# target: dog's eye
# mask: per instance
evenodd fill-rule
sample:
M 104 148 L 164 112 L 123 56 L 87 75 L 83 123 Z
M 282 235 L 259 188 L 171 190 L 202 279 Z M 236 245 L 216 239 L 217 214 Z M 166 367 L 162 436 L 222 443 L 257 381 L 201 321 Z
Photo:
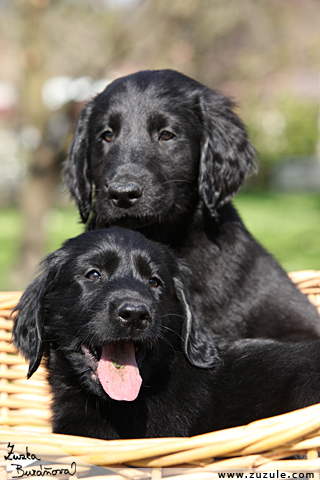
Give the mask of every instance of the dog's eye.
M 84 276 L 90 280 L 98 280 L 102 277 L 101 276 L 100 272 L 94 269 L 91 270 Z
M 171 132 L 166 130 L 162 130 L 164 131 L 160 132 L 159 140 L 163 140 L 166 141 L 171 140 L 175 135 Z
M 102 138 L 107 142 L 112 142 L 113 138 L 113 132 L 110 130 L 105 131 L 102 135 Z
M 156 277 L 153 277 L 149 279 L 149 283 L 151 287 L 156 288 L 162 285 L 162 284 L 161 280 Z

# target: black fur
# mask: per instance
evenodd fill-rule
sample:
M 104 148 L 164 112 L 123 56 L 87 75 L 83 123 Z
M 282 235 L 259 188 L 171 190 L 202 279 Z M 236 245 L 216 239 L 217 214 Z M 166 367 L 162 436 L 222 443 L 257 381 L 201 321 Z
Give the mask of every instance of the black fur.
M 82 220 L 91 229 L 120 225 L 141 231 L 150 239 L 171 246 L 190 268 L 193 274 L 190 287 L 193 308 L 197 318 L 208 325 L 214 334 L 237 338 L 267 338 L 296 341 L 320 338 L 320 318 L 316 309 L 290 280 L 273 257 L 264 250 L 248 232 L 230 201 L 254 167 L 254 152 L 242 122 L 233 111 L 233 104 L 228 98 L 175 71 L 162 70 L 141 72 L 114 81 L 84 108 L 76 125 L 74 137 L 64 171 L 67 184 L 78 205 Z
M 187 436 L 239 425 L 261 418 L 281 413 L 320 401 L 320 342 L 296 343 L 257 339 L 232 341 L 217 337 L 214 343 L 211 335 L 200 326 L 192 311 L 188 289 L 189 271 L 164 247 L 145 239 L 140 233 L 116 227 L 83 234 L 67 241 L 63 247 L 46 258 L 42 265 L 42 272 L 27 289 L 19 302 L 13 332 L 14 343 L 30 362 L 29 376 L 36 370 L 44 353 L 53 395 L 53 432 L 96 437 L 105 439 L 168 436 Z M 131 401 L 113 400 L 103 389 L 97 375 L 98 350 L 108 343 L 130 341 L 138 348 L 136 358 L 143 382 L 137 398 Z M 118 305 L 129 304 L 148 309 L 150 316 L 136 319 L 132 324 L 126 324 Z M 199 355 L 202 360 L 206 357 L 211 368 L 198 368 Z M 216 360 L 212 367 L 211 354 Z

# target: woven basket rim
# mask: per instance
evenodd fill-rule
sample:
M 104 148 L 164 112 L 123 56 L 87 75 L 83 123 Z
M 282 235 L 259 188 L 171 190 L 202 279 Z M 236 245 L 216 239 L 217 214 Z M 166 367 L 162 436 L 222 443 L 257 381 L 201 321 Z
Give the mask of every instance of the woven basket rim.
M 314 405 L 274 417 L 259 420 L 243 426 L 204 434 L 188 438 L 168 438 L 117 440 L 104 440 L 49 433 L 48 428 L 48 406 L 49 392 L 44 389 L 41 394 L 34 396 L 35 389 L 45 388 L 45 372 L 41 370 L 35 374 L 35 378 L 26 382 L 25 378 L 27 366 L 21 356 L 15 354 L 10 342 L 12 322 L 10 315 L 22 292 L 0 292 L 0 439 L 4 445 L 8 439 L 14 442 L 45 445 L 48 449 L 57 447 L 77 459 L 91 464 L 105 466 L 125 464 L 133 467 L 164 468 L 186 466 L 192 471 L 201 464 L 203 471 L 219 471 L 219 469 L 250 468 L 258 469 L 268 468 L 272 470 L 279 467 L 292 471 L 299 468 L 307 470 L 320 469 L 320 463 L 317 453 L 320 449 L 320 404 Z M 320 310 L 320 271 L 311 270 L 292 272 L 288 275 Z M 39 413 L 33 425 L 25 423 L 27 416 L 24 410 L 28 412 L 32 406 L 36 406 Z M 306 460 L 287 460 L 294 454 L 307 454 Z

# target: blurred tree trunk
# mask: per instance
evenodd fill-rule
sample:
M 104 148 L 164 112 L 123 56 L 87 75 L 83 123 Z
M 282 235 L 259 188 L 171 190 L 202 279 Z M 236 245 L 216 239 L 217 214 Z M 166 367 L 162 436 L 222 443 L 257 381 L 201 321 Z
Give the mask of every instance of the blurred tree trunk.
M 50 7 L 50 0 L 23 0 L 16 4 L 20 14 L 24 20 L 24 28 L 22 42 L 23 47 L 22 54 L 23 69 L 24 73 L 21 84 L 22 127 L 31 126 L 39 132 L 39 145 L 30 154 L 28 172 L 21 199 L 21 209 L 24 223 L 20 256 L 14 276 L 15 285 L 22 289 L 31 278 L 38 262 L 44 252 L 45 240 L 45 231 L 43 227 L 43 219 L 46 211 L 52 203 L 57 180 L 56 155 L 55 147 L 45 142 L 48 113 L 43 104 L 41 96 L 41 91 L 45 75 L 45 68 L 43 51 L 44 41 L 44 36 L 41 30 L 41 21 L 46 9 Z

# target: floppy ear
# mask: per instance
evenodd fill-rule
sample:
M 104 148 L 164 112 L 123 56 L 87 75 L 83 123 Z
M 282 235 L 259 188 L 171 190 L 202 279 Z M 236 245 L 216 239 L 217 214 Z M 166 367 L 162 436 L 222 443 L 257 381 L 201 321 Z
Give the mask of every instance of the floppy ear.
M 57 272 L 55 265 L 56 256 L 54 253 L 47 256 L 41 264 L 43 268 L 43 272 L 27 287 L 13 313 L 17 313 L 14 324 L 12 334 L 13 344 L 20 350 L 23 355 L 29 362 L 28 379 L 36 371 L 40 364 L 44 350 L 44 302 L 45 296 L 52 286 Z
M 182 334 L 183 347 L 188 359 L 192 365 L 202 368 L 210 368 L 220 363 L 220 359 L 218 351 L 215 345 L 213 333 L 207 330 L 205 326 L 194 315 L 189 301 L 187 287 L 177 275 L 174 279 L 176 293 L 184 311 L 185 322 L 184 323 Z
M 89 217 L 92 205 L 92 184 L 90 176 L 88 161 L 88 125 L 92 109 L 92 102 L 86 105 L 80 113 L 74 128 L 74 136 L 69 149 L 69 156 L 65 163 L 63 171 L 63 176 L 70 191 L 76 202 L 83 223 L 86 223 Z
M 241 187 L 247 177 L 255 168 L 254 160 L 255 150 L 248 140 L 248 135 L 242 121 L 232 110 L 234 106 L 230 99 L 213 90 L 206 89 L 199 95 L 199 101 L 201 112 L 201 118 L 203 126 L 203 136 L 201 148 L 201 154 L 199 178 L 199 193 L 205 204 L 212 214 L 216 215 L 217 209 L 228 203 Z

